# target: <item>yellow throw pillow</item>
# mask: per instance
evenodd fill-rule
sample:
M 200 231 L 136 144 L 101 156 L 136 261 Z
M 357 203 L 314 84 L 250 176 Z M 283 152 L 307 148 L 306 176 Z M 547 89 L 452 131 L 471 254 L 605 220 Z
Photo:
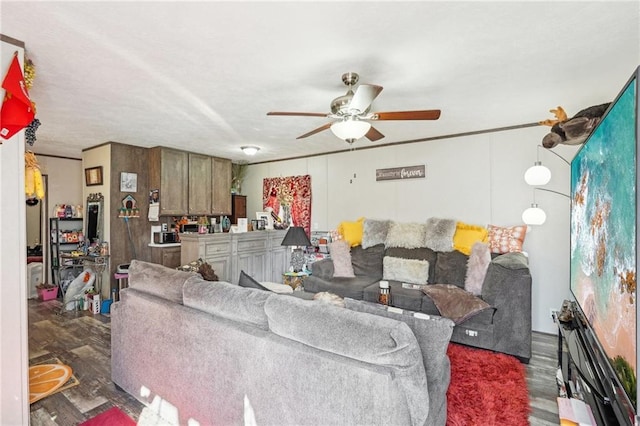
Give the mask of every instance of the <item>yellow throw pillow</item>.
M 470 255 L 472 246 L 477 242 L 487 242 L 488 238 L 488 230 L 484 227 L 476 225 L 472 225 L 461 222 L 457 222 L 456 229 L 453 239 L 453 243 L 454 249 L 459 251 L 467 255 Z
M 364 217 L 363 217 L 354 222 L 341 222 L 338 227 L 338 231 L 344 240 L 348 242 L 351 247 L 361 245 L 363 234 L 363 227 Z

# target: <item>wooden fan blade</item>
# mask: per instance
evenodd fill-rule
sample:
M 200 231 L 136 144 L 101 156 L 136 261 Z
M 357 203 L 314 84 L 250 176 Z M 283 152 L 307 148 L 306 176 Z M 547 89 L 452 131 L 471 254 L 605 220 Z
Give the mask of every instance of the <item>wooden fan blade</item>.
M 417 110 L 415 111 L 406 111 L 384 112 L 380 112 L 374 113 L 376 117 L 372 118 L 374 120 L 437 120 L 440 116 L 441 110 Z
M 268 112 L 267 115 L 270 116 L 308 116 L 321 117 L 325 117 L 329 114 L 323 113 L 318 113 L 296 112 Z
M 349 102 L 348 110 L 351 112 L 363 113 L 367 110 L 373 101 L 380 93 L 384 88 L 381 86 L 362 84 L 356 90 L 350 103 Z
M 311 131 L 296 138 L 297 139 L 302 139 L 328 129 L 330 128 L 333 123 L 328 123 L 324 125 Z
M 372 126 L 369 130 L 365 135 L 366 138 L 373 142 L 383 138 L 385 136 Z

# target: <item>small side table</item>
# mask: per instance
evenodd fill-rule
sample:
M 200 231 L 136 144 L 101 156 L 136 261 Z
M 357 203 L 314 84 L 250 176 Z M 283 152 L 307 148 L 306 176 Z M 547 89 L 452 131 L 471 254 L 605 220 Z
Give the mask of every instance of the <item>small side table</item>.
M 120 296 L 120 292 L 123 288 L 127 288 L 128 286 L 128 273 L 116 273 L 115 272 L 114 277 L 118 282 L 118 294 L 117 296 L 119 301 Z
M 299 272 L 287 272 L 283 274 L 283 280 L 284 284 L 288 285 L 293 288 L 294 291 L 304 291 L 304 278 L 312 274 L 308 271 L 303 271 Z

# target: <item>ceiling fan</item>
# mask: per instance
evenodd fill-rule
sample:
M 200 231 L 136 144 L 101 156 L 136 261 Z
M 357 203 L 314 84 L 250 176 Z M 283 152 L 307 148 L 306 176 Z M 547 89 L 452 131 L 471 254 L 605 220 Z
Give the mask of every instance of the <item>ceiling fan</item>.
M 296 138 L 300 139 L 305 138 L 325 130 L 330 129 L 338 137 L 351 144 L 356 140 L 365 137 L 373 142 L 385 137 L 367 121 L 386 120 L 437 120 L 440 116 L 440 110 L 422 110 L 408 111 L 370 112 L 372 101 L 384 90 L 382 86 L 362 84 L 353 90 L 359 79 L 359 75 L 353 71 L 342 75 L 342 81 L 349 88 L 345 95 L 338 97 L 331 102 L 331 113 L 291 112 L 268 112 L 267 115 L 274 116 L 299 116 L 324 117 L 336 119 Z

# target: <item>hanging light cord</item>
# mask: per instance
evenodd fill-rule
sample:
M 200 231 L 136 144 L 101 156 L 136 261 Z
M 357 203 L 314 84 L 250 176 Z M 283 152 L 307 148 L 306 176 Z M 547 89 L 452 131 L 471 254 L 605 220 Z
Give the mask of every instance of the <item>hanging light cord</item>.
M 124 217 L 125 222 L 127 226 L 128 234 L 129 241 L 132 249 L 133 255 L 132 259 L 137 259 L 136 250 L 135 251 L 135 246 L 132 239 L 132 235 L 129 222 L 128 217 Z
M 557 153 L 551 150 L 552 149 L 545 148 L 541 145 L 537 145 L 538 149 L 537 155 L 538 159 L 539 162 L 539 148 L 544 148 L 546 151 L 551 153 L 555 155 L 569 165 L 570 165 L 570 162 L 561 156 Z

